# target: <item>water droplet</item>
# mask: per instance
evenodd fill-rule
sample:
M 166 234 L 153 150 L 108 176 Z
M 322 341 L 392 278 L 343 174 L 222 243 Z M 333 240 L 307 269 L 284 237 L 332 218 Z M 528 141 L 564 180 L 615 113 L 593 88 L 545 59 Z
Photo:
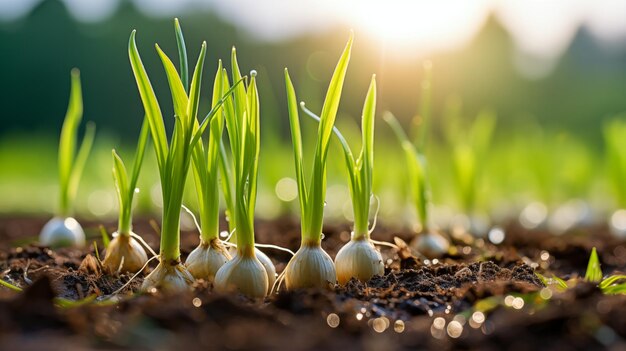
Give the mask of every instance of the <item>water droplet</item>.
M 443 330 L 445 326 L 446 322 L 444 318 L 442 317 L 438 317 L 433 320 L 433 326 L 434 328 Z
M 492 243 L 497 245 L 502 243 L 504 241 L 505 237 L 505 233 L 503 229 L 498 227 L 495 227 L 489 231 L 488 235 L 489 241 L 493 242 Z
M 398 333 L 402 333 L 405 329 L 405 325 L 403 321 L 401 320 L 396 320 L 394 323 L 394 331 Z
M 461 323 L 457 321 L 454 320 L 449 323 L 447 327 L 447 331 L 448 335 L 452 338 L 456 338 L 460 337 L 463 331 L 463 327 Z
M 197 297 L 195 297 L 192 301 L 193 306 L 196 307 L 201 307 L 202 303 L 201 299 Z
M 361 313 L 357 313 L 356 315 L 356 319 L 360 321 L 361 319 L 362 321 L 363 315 L 362 313 Z
M 545 300 L 547 300 L 551 298 L 553 293 L 552 292 L 549 288 L 543 288 L 540 292 L 540 297 Z
M 327 317 L 327 323 L 331 328 L 335 328 L 339 326 L 340 322 L 340 318 L 338 315 L 334 313 L 330 313 Z
M 374 319 L 372 324 L 372 328 L 377 332 L 380 333 L 384 332 L 387 326 L 387 325 L 383 317 L 382 317 Z
M 520 297 L 516 297 L 513 301 L 512 303 L 512 307 L 515 309 L 519 310 L 523 308 L 524 304 L 524 300 Z

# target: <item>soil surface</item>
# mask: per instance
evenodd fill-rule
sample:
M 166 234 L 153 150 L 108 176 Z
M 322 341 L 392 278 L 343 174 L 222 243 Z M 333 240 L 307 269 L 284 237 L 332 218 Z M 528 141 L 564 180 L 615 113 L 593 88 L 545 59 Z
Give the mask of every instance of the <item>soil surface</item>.
M 97 222 L 82 221 L 90 243 L 96 241 L 100 252 L 95 252 L 94 245 L 81 249 L 52 249 L 36 245 L 36 236 L 47 219 L 27 217 L 0 217 L 0 278 L 24 289 L 21 293 L 0 286 L 0 349 L 64 350 L 99 349 L 177 350 L 214 349 L 237 350 L 387 350 L 398 349 L 565 350 L 626 349 L 626 295 L 602 295 L 595 284 L 574 280 L 584 274 L 591 247 L 597 247 L 605 276 L 626 269 L 626 245 L 610 236 L 604 227 L 581 228 L 556 237 L 541 229 L 529 231 L 514 224 L 505 227 L 506 239 L 499 246 L 467 235 L 453 235 L 454 246 L 447 256 L 431 260 L 414 256 L 403 245 L 411 239 L 411 231 L 394 229 L 381 224 L 373 234 L 374 239 L 399 244 L 399 248 L 380 246 L 385 262 L 385 274 L 366 282 L 350 281 L 344 286 L 337 285 L 331 290 L 282 291 L 263 300 L 251 300 L 242 296 L 214 294 L 210 281 L 197 280 L 192 291 L 171 295 L 159 292 L 138 293 L 144 275 L 103 275 L 92 258 L 104 256 Z M 297 250 L 299 243 L 299 223 L 291 218 L 257 222 L 257 241 Z M 350 237 L 348 225 L 325 226 L 323 247 L 332 257 Z M 157 250 L 159 237 L 150 219 L 137 220 L 135 229 L 153 249 Z M 182 233 L 183 258 L 198 244 L 198 234 L 191 230 Z M 290 257 L 287 252 L 264 248 L 281 273 Z M 569 281 L 570 289 L 560 289 L 554 284 L 545 285 L 536 273 L 549 278 L 555 275 Z M 104 223 L 109 233 L 115 229 L 115 223 Z

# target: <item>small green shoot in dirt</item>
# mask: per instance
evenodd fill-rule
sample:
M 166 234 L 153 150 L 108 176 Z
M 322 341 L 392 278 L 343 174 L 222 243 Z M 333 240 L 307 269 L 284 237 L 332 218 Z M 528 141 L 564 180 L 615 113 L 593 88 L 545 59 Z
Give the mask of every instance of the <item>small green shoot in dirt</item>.
M 81 143 L 78 153 L 76 153 L 76 147 L 78 128 L 82 119 L 83 113 L 83 108 L 82 93 L 79 70 L 74 68 L 71 72 L 71 94 L 68 108 L 63 125 L 60 138 L 58 159 L 59 165 L 60 199 L 59 215 L 65 217 L 71 216 L 74 202 L 82 173 L 93 143 L 95 135 L 95 125 L 89 122 L 86 127 L 85 135 Z
M 101 239 L 103 243 L 104 249 L 105 249 L 109 246 L 110 242 L 110 239 L 105 227 L 103 226 L 105 225 L 101 225 L 100 224 L 99 229 L 101 235 Z
M 603 274 L 600 266 L 600 262 L 598 257 L 597 252 L 595 247 L 593 247 L 591 253 L 588 263 L 587 268 L 585 275 L 585 280 L 591 282 L 598 283 L 603 279 Z
M 95 137 L 95 126 L 92 122 L 87 124 L 85 134 L 77 153 L 76 147 L 78 128 L 82 119 L 83 111 L 82 91 L 81 86 L 79 69 L 72 69 L 71 74 L 71 88 L 69 106 L 64 121 L 59 142 L 58 159 L 60 192 L 59 199 L 59 205 L 57 215 L 44 226 L 40 234 L 40 244 L 56 247 L 65 246 L 83 246 L 85 242 L 85 234 L 79 223 L 72 216 L 73 206 L 81 176 L 83 171 Z

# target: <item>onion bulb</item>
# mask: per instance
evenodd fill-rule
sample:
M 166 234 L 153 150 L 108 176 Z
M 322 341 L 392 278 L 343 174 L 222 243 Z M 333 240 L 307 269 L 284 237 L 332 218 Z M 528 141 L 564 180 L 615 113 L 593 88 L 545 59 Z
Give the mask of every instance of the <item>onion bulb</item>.
M 110 273 L 121 272 L 128 272 L 135 273 L 142 269 L 146 263 L 148 259 L 146 252 L 139 242 L 129 235 L 127 234 L 118 234 L 117 232 L 113 234 L 113 240 L 111 241 L 106 249 L 105 257 L 102 263 L 105 270 Z
M 231 260 L 231 256 L 220 240 L 221 239 L 215 238 L 209 242 L 202 240 L 199 245 L 188 255 L 185 265 L 190 273 L 197 279 L 203 279 L 212 280 L 219 269 L 227 262 Z
M 368 281 L 375 275 L 384 275 L 384 265 L 382 257 L 380 253 L 375 247 L 372 242 L 364 237 L 361 237 L 357 239 L 353 239 L 341 248 L 337 254 L 335 260 L 335 264 L 338 282 L 341 284 L 347 283 L 352 277 L 364 282 Z
M 40 243 L 43 245 L 53 247 L 65 247 L 70 246 L 81 247 L 85 245 L 85 234 L 80 224 L 72 217 L 68 217 L 64 218 L 60 217 L 54 217 L 45 224 L 40 234 Z
M 157 266 L 143 281 L 141 289 L 145 291 L 152 288 L 158 288 L 167 291 L 175 291 L 188 290 L 194 281 L 193 277 L 186 268 L 179 261 L 170 261 L 162 260 Z
M 303 244 L 289 262 L 285 269 L 285 283 L 288 290 L 307 288 L 328 288 L 334 285 L 336 281 L 336 274 L 333 262 L 329 255 L 318 245 Z
M 253 298 L 261 298 L 266 296 L 270 287 L 268 280 L 268 273 L 259 259 L 253 255 L 238 254 L 233 259 L 227 262 L 217 271 L 214 281 L 214 286 L 215 290 L 222 293 L 236 291 Z
M 448 240 L 436 231 L 428 231 L 420 234 L 411 242 L 411 248 L 424 255 L 429 258 L 435 258 L 440 257 L 447 253 L 450 245 Z

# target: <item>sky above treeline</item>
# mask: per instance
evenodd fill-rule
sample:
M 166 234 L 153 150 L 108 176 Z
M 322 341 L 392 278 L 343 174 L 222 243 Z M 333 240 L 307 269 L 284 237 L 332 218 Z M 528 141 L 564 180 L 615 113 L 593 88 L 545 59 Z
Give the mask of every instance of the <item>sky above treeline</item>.
M 370 39 L 383 42 L 391 49 L 422 55 L 426 55 L 439 51 L 456 49 L 471 40 L 480 29 L 489 15 L 493 14 L 511 35 L 518 50 L 525 55 L 544 60 L 556 60 L 570 44 L 579 28 L 584 25 L 596 37 L 607 44 L 622 47 L 626 46 L 626 0 L 474 0 L 470 1 L 462 0 L 302 0 L 296 1 L 264 0 L 62 0 L 77 19 L 86 22 L 102 21 L 112 16 L 123 1 L 131 1 L 143 13 L 154 16 L 176 16 L 195 11 L 212 11 L 259 40 L 279 41 L 341 25 L 353 28 L 358 34 L 365 33 Z M 44 0 L 0 0 L 0 20 L 9 21 L 19 19 Z

